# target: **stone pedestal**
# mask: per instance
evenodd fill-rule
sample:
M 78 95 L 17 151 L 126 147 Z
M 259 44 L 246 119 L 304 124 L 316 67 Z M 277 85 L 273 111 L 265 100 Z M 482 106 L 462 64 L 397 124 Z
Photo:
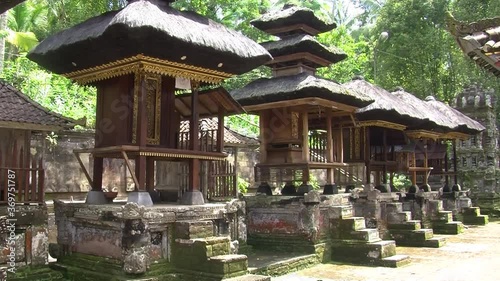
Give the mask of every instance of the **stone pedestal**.
M 153 206 L 153 202 L 150 194 L 148 193 L 150 192 L 142 191 L 135 191 L 130 193 L 129 192 L 127 203 L 135 203 L 141 206 L 147 206 L 145 207 Z
M 107 204 L 108 202 L 103 191 L 96 191 L 92 190 L 88 192 L 86 199 L 86 204 L 97 205 Z
M 180 201 L 180 204 L 185 205 L 201 205 L 205 204 L 205 201 L 203 195 L 200 191 L 189 191 L 184 193 Z

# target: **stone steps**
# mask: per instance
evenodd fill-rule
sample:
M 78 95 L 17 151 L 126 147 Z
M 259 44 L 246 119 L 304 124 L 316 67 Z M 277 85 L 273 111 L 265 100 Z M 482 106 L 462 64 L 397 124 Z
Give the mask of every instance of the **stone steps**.
M 247 274 L 247 275 L 230 278 L 226 279 L 223 279 L 223 281 L 271 281 L 271 277 L 270 276 L 256 275 L 251 274 Z
M 342 212 L 345 216 L 331 220 L 332 230 L 332 252 L 331 257 L 333 261 L 347 262 L 351 263 L 395 267 L 407 264 L 410 259 L 406 256 L 396 256 L 396 243 L 392 240 L 380 240 L 378 229 L 367 229 L 364 217 L 353 217 L 351 207 L 351 217 L 347 217 L 347 212 Z
M 346 241 L 338 241 L 332 244 L 332 260 L 351 263 L 381 266 L 392 267 L 396 267 L 408 264 L 410 261 L 408 256 L 404 255 L 396 255 L 396 241 L 388 240 L 369 243 L 354 243 Z
M 434 221 L 432 224 L 434 233 L 439 234 L 459 234 L 464 232 L 464 226 L 462 222 L 456 221 L 445 222 L 441 221 Z
M 433 229 L 421 229 L 421 220 L 411 220 L 411 212 L 403 211 L 403 207 L 401 203 L 388 203 L 386 208 L 388 212 L 388 228 L 391 238 L 395 240 L 398 246 L 425 247 L 430 247 L 434 248 L 442 246 L 445 244 L 445 237 L 434 238 L 434 234 Z M 437 214 L 438 219 L 445 221 L 448 221 L 452 213 L 444 211 Z
M 481 215 L 479 207 L 470 207 L 466 208 L 463 208 L 462 213 L 463 222 L 464 224 L 475 225 L 486 225 L 489 221 L 489 217 L 486 215 Z
M 318 258 L 316 254 L 310 254 L 289 258 L 285 258 L 281 260 L 265 264 L 258 267 L 249 268 L 249 274 L 258 274 L 272 276 L 278 276 L 310 267 L 319 263 Z

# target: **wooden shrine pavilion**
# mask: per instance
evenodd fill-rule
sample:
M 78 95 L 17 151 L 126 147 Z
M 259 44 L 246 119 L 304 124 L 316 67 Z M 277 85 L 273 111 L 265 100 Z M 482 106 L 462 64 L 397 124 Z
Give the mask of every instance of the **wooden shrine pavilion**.
M 483 126 L 445 104 L 429 96 L 424 102 L 401 88 L 391 93 L 360 78 L 356 78 L 344 84 L 347 88 L 365 93 L 373 98 L 375 102 L 356 111 L 356 122 L 346 126 L 351 130 L 345 132 L 350 140 L 351 131 L 355 132 L 361 130 L 361 134 L 365 139 L 358 142 L 351 142 L 344 150 L 351 151 L 365 150 L 364 159 L 353 159 L 365 162 L 366 174 L 364 183 L 370 184 L 373 175 L 375 186 L 384 186 L 379 189 L 390 191 L 393 184 L 392 180 L 395 173 L 410 174 L 413 186 L 417 185 L 417 175 L 421 175 L 420 186 L 429 191 L 428 182 L 428 177 L 432 174 L 444 176 L 447 186 L 449 181 L 449 176 L 456 174 L 456 161 L 454 160 L 454 172 L 449 171 L 447 140 L 451 140 L 453 147 L 456 139 L 464 139 L 485 129 Z M 350 152 L 349 160 L 353 158 Z
M 31 136 L 33 132 L 52 132 L 72 128 L 76 125 L 81 123 L 49 111 L 38 104 L 12 86 L 0 80 L 0 191 L 0 203 L 6 204 L 10 196 L 15 194 L 17 203 L 44 203 L 44 173 L 42 159 L 33 157 L 31 153 Z M 10 187 L 8 175 L 10 173 L 15 176 L 16 181 L 16 192 L 9 192 L 7 187 Z
M 260 162 L 256 167 L 256 182 L 261 184 L 259 191 L 272 194 L 270 186 L 284 187 L 281 194 L 303 194 L 310 190 L 309 177 L 311 169 L 327 169 L 327 186 L 334 184 L 334 170 L 338 167 L 344 166 L 341 134 L 332 130 L 332 125 L 344 118 L 350 119 L 355 113 L 356 108 L 365 106 L 374 101 L 368 96 L 351 91 L 333 81 L 320 78 L 315 75 L 317 69 L 340 61 L 346 58 L 345 53 L 339 49 L 326 47 L 317 41 L 313 36 L 334 29 L 336 24 L 326 23 L 315 16 L 311 10 L 294 6 L 285 6 L 282 10 L 264 15 L 260 18 L 251 22 L 256 27 L 270 34 L 278 36 L 281 40 L 261 43 L 275 58 L 266 65 L 272 69 L 273 77 L 255 80 L 242 88 L 230 93 L 247 111 L 260 116 Z M 327 120 L 320 127 L 315 120 Z M 320 156 L 321 151 L 326 157 Z M 297 191 L 296 185 L 301 185 Z
M 447 23 L 449 32 L 454 36 L 459 46 L 466 55 L 480 66 L 488 71 L 492 72 L 495 76 L 500 77 L 500 17 L 480 20 L 478 22 L 470 23 L 466 23 L 458 21 L 451 14 L 447 14 Z
M 87 197 L 87 203 L 105 203 L 102 187 L 103 158 L 123 158 L 135 182 L 136 192 L 129 194 L 128 201 L 151 206 L 152 201 L 149 193 L 155 186 L 155 161 L 189 161 L 189 191 L 184 193 L 181 204 L 203 204 L 204 200 L 199 188 L 200 161 L 224 159 L 223 144 L 224 116 L 244 112 L 223 88 L 213 86 L 232 76 L 246 72 L 270 60 L 271 56 L 263 47 L 239 33 L 192 12 L 181 12 L 170 7 L 171 0 L 132 0 L 123 9 L 105 13 L 45 39 L 27 56 L 51 71 L 61 74 L 79 83 L 92 85 L 97 88 L 96 144 L 94 149 L 78 152 L 91 152 L 94 158 L 93 176 L 86 172 L 92 188 Z M 206 146 L 200 143 L 199 117 L 218 117 L 219 127 L 215 146 Z M 181 120 L 190 120 L 189 143 L 179 141 Z M 135 159 L 135 170 L 130 161 Z

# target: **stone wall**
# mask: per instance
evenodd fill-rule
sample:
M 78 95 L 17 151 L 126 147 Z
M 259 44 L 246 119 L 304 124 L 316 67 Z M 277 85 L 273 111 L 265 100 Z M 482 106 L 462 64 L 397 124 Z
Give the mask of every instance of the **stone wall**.
M 48 238 L 47 209 L 46 205 L 39 206 L 37 205 L 16 205 L 13 210 L 6 206 L 0 206 L 0 267 L 6 267 L 9 275 L 9 269 L 29 265 L 44 265 L 48 263 Z
M 80 203 L 65 203 L 55 200 L 55 218 L 58 232 L 56 245 L 51 248 L 51 255 L 72 272 L 79 272 L 87 266 L 91 257 L 97 262 L 92 267 L 102 267 L 100 272 L 101 276 L 111 277 L 104 272 L 114 273 L 115 277 L 130 274 L 144 277 L 144 274 L 160 274 L 168 273 L 171 268 L 175 266 L 174 247 L 178 241 L 179 233 L 183 231 L 181 222 L 195 225 L 194 229 L 190 230 L 191 235 L 197 234 L 196 239 L 222 240 L 228 248 L 230 240 L 239 240 L 244 243 L 246 228 L 241 228 L 245 215 L 245 205 L 243 201 L 234 200 L 225 204 L 212 204 L 208 206 L 178 206 L 144 207 L 131 203 L 124 205 L 96 205 L 90 206 Z M 162 264 L 163 270 L 159 272 L 152 272 L 155 264 Z M 196 226 L 203 223 L 203 227 Z
M 464 189 L 470 189 L 471 197 L 476 204 L 479 205 L 484 212 L 493 215 L 500 215 L 500 139 L 498 131 L 498 124 L 496 108 L 497 104 L 495 93 L 492 89 L 484 89 L 477 84 L 473 84 L 456 97 L 456 108 L 463 113 L 485 126 L 486 130 L 475 136 L 463 141 L 458 141 L 457 150 L 458 180 Z

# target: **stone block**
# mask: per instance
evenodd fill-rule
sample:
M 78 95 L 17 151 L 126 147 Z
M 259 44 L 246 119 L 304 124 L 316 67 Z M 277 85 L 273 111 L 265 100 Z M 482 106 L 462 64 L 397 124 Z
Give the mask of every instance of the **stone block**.
M 350 240 L 357 240 L 361 241 L 370 242 L 380 241 L 380 239 L 379 234 L 377 229 L 373 229 L 367 228 L 365 229 L 358 230 L 354 231 L 346 232 L 341 233 L 341 239 Z
M 353 216 L 353 210 L 351 205 L 346 205 L 344 206 L 337 206 L 331 207 L 328 209 L 329 215 L 331 219 L 339 219 L 348 218 Z
M 439 234 L 458 234 L 463 233 L 464 229 L 463 223 L 461 222 L 454 221 L 450 222 L 433 222 L 432 227 L 434 233 Z
M 451 211 L 440 211 L 434 216 L 433 220 L 439 221 L 442 222 L 449 222 L 453 221 L 453 215 Z
M 418 220 L 411 220 L 401 223 L 391 224 L 393 223 L 388 224 L 388 229 L 391 230 L 417 230 L 421 229 L 421 222 Z
M 348 262 L 362 264 L 383 265 L 380 264 L 382 259 L 390 257 L 396 255 L 396 245 L 395 241 L 390 240 L 388 241 L 382 241 L 371 243 L 358 243 L 340 242 L 336 242 L 332 244 L 332 260 L 337 261 Z
M 463 215 L 463 222 L 464 224 L 473 225 L 484 225 L 488 224 L 489 220 L 489 217 L 486 215 L 468 216 Z
M 467 208 L 463 208 L 462 212 L 464 217 L 466 216 L 470 216 L 472 217 L 481 215 L 480 214 L 480 208 L 478 207 L 469 207 Z
M 186 239 L 190 239 L 203 238 L 210 237 L 214 235 L 214 227 L 212 221 L 183 221 L 175 223 L 175 227 L 174 238 Z

